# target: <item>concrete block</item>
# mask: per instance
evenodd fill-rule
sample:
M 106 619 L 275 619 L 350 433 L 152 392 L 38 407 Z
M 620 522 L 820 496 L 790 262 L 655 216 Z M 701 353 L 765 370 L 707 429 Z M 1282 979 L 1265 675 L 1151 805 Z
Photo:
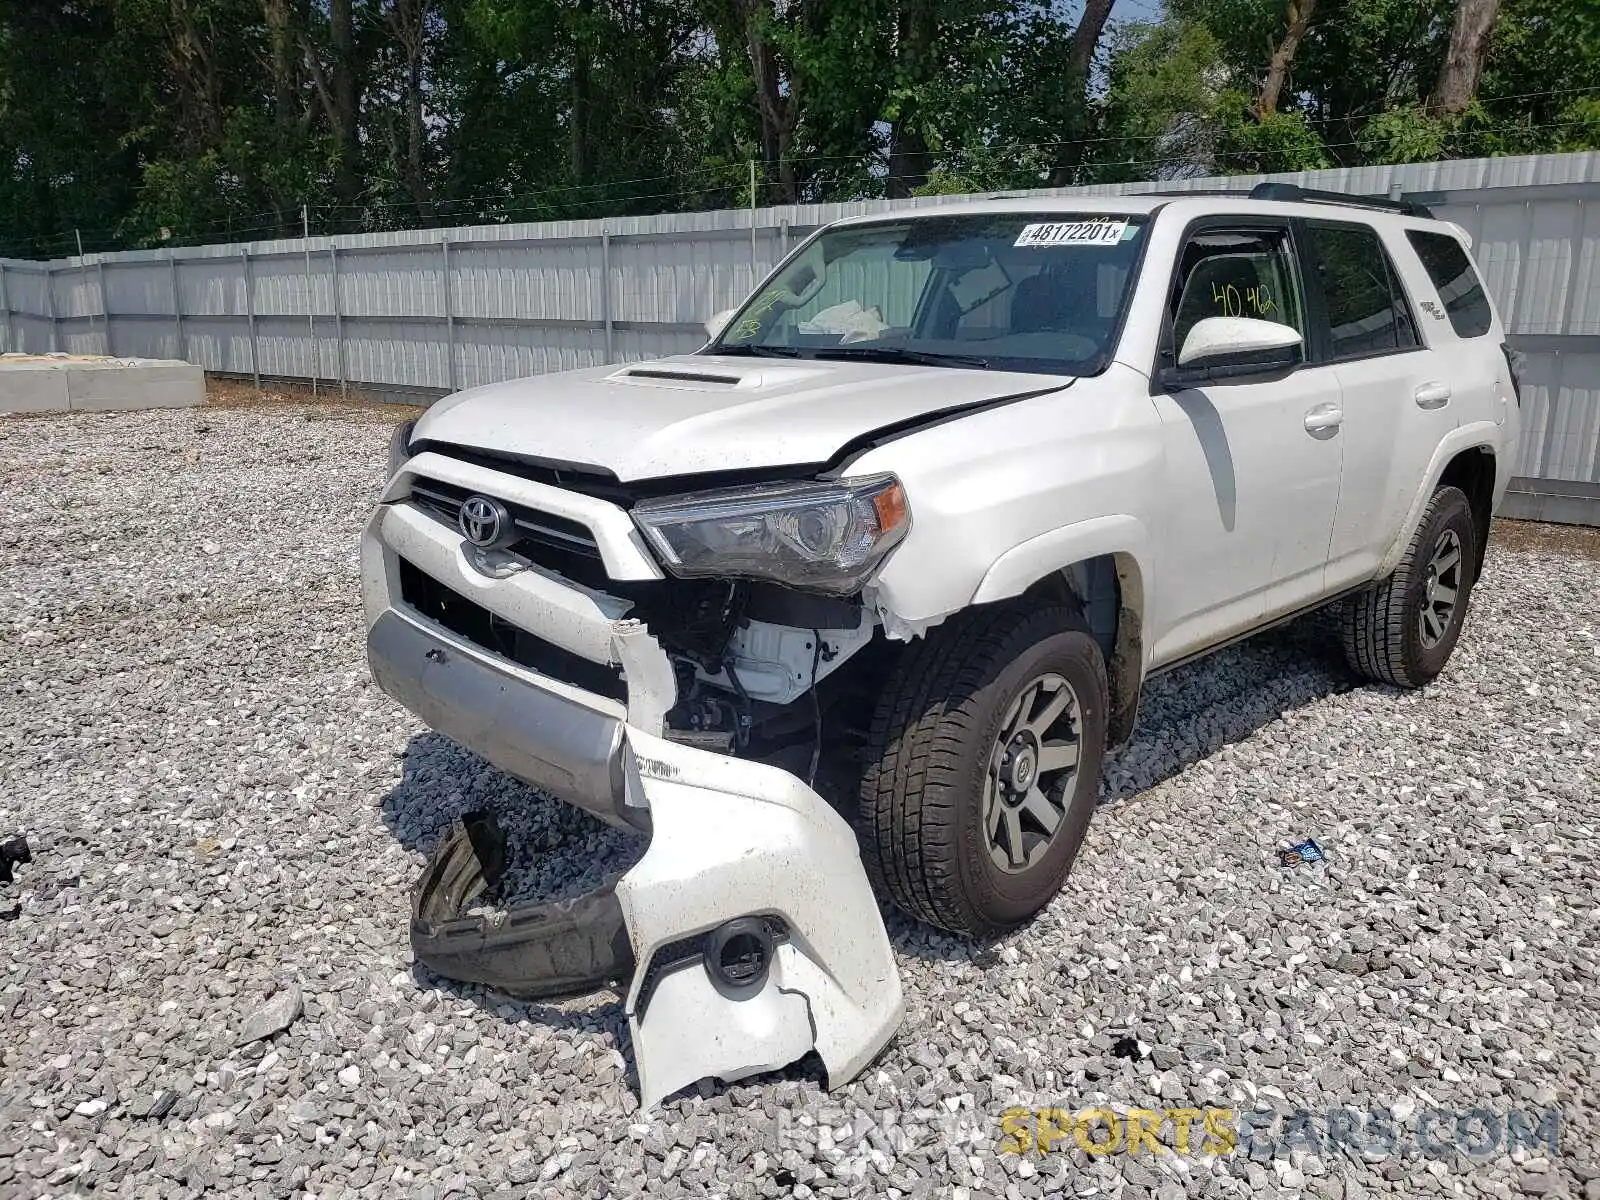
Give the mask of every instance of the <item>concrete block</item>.
M 73 364 L 67 370 L 68 407 L 72 411 L 126 411 L 199 406 L 205 395 L 204 372 L 198 367 L 179 362 L 154 360 L 135 360 L 119 364 L 111 360 L 105 363 Z
M 197 366 L 174 360 L 123 359 L 82 356 L 7 355 L 0 356 L 0 413 L 45 413 L 75 411 L 125 411 L 201 406 L 205 398 L 204 372 Z
M 0 414 L 67 412 L 69 408 L 66 373 L 63 369 L 47 370 L 24 370 L 0 368 Z

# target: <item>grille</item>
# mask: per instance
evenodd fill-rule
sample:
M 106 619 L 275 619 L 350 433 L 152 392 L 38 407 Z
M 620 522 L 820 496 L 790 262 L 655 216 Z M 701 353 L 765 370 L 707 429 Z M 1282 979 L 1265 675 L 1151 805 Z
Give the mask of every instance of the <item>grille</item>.
M 591 531 L 581 523 L 558 515 L 535 510 L 503 500 L 521 537 L 507 549 L 588 588 L 601 589 L 608 582 L 598 545 Z M 473 492 L 466 488 L 436 480 L 420 478 L 413 481 L 411 499 L 414 504 L 455 529 L 461 505 Z
M 503 501 L 511 514 L 514 524 L 525 540 L 575 552 L 599 559 L 600 554 L 597 542 L 588 528 L 577 521 Z M 474 493 L 462 487 L 430 479 L 416 479 L 412 486 L 412 501 L 455 526 L 462 503 Z
M 548 677 L 626 704 L 628 691 L 619 667 L 592 662 L 519 628 L 429 576 L 404 559 L 399 560 L 399 571 L 402 600 L 416 611 L 476 645 Z

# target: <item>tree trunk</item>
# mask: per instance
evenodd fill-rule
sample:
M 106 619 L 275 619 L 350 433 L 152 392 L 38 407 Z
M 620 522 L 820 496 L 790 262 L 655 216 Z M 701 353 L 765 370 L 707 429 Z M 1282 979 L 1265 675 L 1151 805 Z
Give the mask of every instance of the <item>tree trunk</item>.
M 796 203 L 798 191 L 793 163 L 788 160 L 788 153 L 799 117 L 800 81 L 790 72 L 785 95 L 782 63 L 776 49 L 766 35 L 767 26 L 777 18 L 773 0 L 745 0 L 745 29 L 762 129 L 761 134 L 762 174 L 769 177 L 775 167 L 778 178 L 778 203 Z
M 281 134 L 292 130 L 296 122 L 295 56 L 292 31 L 290 25 L 291 16 L 289 0 L 262 0 L 262 10 L 268 34 L 274 103 L 275 124 Z
M 190 0 L 170 0 L 170 57 L 173 77 L 179 97 L 179 123 L 186 133 L 192 154 L 219 146 L 222 139 L 222 109 L 220 79 L 216 69 L 211 36 L 199 28 L 196 11 Z
M 330 47 L 332 54 L 331 98 L 336 154 L 335 186 L 342 204 L 353 206 L 359 201 L 361 188 L 359 125 L 361 98 L 361 79 L 355 45 L 353 0 L 330 0 Z M 355 214 L 347 212 L 343 215 L 347 220 Z
M 1082 139 L 1088 127 L 1088 91 L 1095 52 L 1114 4 L 1114 0 L 1086 0 L 1084 13 L 1073 33 L 1069 51 L 1068 69 L 1069 79 L 1064 86 L 1070 87 L 1073 104 L 1073 116 L 1061 144 L 1057 149 L 1051 180 L 1052 187 L 1070 186 L 1082 160 L 1084 147 Z
M 1274 50 L 1256 102 L 1252 111 L 1258 121 L 1276 112 L 1280 96 L 1297 49 L 1309 27 L 1317 0 L 1288 0 L 1287 9 L 1288 24 L 1285 35 Z
M 928 141 L 916 93 L 919 88 L 932 80 L 937 66 L 938 24 L 935 0 L 900 0 L 896 17 L 896 72 L 903 95 L 896 118 L 891 130 L 886 183 L 887 195 L 892 198 L 907 197 L 927 180 L 931 164 Z
M 428 16 L 432 0 L 397 0 L 389 15 L 390 31 L 403 52 L 406 67 L 404 98 L 406 117 L 404 151 L 397 155 L 405 183 L 424 223 L 431 226 L 436 219 L 425 164 L 427 137 L 424 115 L 424 74 Z
M 591 135 L 594 108 L 592 78 L 590 20 L 593 9 L 592 0 L 579 0 L 577 7 L 577 23 L 573 31 L 570 85 L 570 171 L 573 183 L 581 185 L 589 183 L 594 173 L 594 158 Z
M 1498 13 L 1500 0 L 1459 0 L 1453 22 L 1447 54 L 1427 104 L 1427 111 L 1434 116 L 1460 114 L 1472 102 L 1489 48 L 1490 36 Z

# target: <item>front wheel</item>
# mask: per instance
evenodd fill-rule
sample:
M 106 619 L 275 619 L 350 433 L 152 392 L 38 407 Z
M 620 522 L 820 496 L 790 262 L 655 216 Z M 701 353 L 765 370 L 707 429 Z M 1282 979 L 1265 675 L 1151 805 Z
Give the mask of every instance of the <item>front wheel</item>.
M 1057 893 L 1083 840 L 1097 797 L 1109 702 L 1103 655 L 1074 609 L 1013 603 L 974 609 L 950 619 L 907 650 L 891 674 L 873 720 L 858 817 L 864 858 L 877 886 L 907 913 L 952 931 L 985 938 L 1019 926 Z
M 1459 637 L 1478 570 L 1476 529 L 1467 495 L 1453 486 L 1437 488 L 1398 567 L 1390 577 L 1349 600 L 1344 615 L 1344 645 L 1349 666 L 1364 677 L 1400 687 L 1417 688 L 1431 681 L 1443 670 Z

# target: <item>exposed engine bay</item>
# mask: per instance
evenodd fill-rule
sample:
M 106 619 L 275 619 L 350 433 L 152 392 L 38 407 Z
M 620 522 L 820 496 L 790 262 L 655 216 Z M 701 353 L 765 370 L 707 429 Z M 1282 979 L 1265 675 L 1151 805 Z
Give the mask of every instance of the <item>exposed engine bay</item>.
M 820 733 L 825 714 L 853 694 L 839 671 L 873 642 L 877 628 L 872 612 L 855 597 L 841 598 L 808 594 L 776 584 L 744 580 L 678 579 L 619 581 L 608 578 L 599 562 L 581 552 L 551 545 L 523 547 L 534 569 L 545 568 L 570 582 L 624 602 L 619 612 L 643 622 L 671 659 L 678 700 L 667 714 L 664 735 L 669 740 L 707 750 L 783 765 L 814 781 L 820 749 Z M 582 660 L 498 617 L 404 563 L 400 577 L 408 602 L 440 623 L 511 660 L 613 698 L 626 699 L 626 685 L 618 669 Z

